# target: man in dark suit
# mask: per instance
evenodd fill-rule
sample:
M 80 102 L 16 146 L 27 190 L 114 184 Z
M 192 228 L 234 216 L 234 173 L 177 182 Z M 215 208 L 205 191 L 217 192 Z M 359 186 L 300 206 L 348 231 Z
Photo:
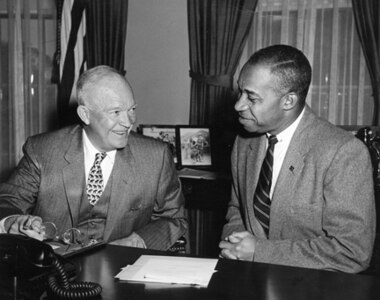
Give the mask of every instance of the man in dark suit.
M 243 68 L 238 81 L 240 96 L 235 106 L 240 122 L 249 134 L 236 138 L 231 159 L 233 180 L 232 195 L 227 214 L 227 223 L 224 227 L 220 244 L 222 257 L 260 262 L 348 272 L 359 272 L 368 267 L 371 257 L 375 234 L 375 215 L 374 194 L 371 162 L 367 148 L 362 142 L 351 134 L 317 117 L 306 103 L 306 97 L 311 80 L 311 68 L 307 59 L 301 51 L 287 45 L 275 45 L 263 49 L 253 54 Z
M 28 138 L 23 148 L 24 156 L 8 181 L 0 185 L 0 226 L 5 232 L 22 234 L 42 239 L 41 222 L 54 222 L 61 236 L 68 228 L 77 228 L 85 235 L 86 241 L 104 241 L 122 245 L 167 250 L 186 232 L 187 224 L 184 213 L 184 200 L 172 157 L 166 145 L 160 141 L 137 134 L 131 131 L 136 118 L 135 113 L 136 105 L 131 87 L 125 78 L 115 70 L 107 66 L 99 66 L 85 72 L 79 79 L 77 85 L 78 114 L 82 122 L 82 126 L 78 125 L 67 127 L 55 132 L 41 134 Z

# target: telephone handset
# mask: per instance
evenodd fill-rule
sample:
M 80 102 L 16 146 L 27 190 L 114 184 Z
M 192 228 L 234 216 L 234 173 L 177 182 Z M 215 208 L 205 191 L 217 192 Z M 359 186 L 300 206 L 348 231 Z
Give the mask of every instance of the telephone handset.
M 20 283 L 27 282 L 32 283 L 44 280 L 46 285 L 46 278 L 49 293 L 62 298 L 71 299 L 83 299 L 89 297 L 94 297 L 100 294 L 102 289 L 99 284 L 90 282 L 83 282 L 79 283 L 71 282 L 62 264 L 62 258 L 55 254 L 51 246 L 47 244 L 32 238 L 26 236 L 13 234 L 0 234 L 0 281 L 5 282 L 9 279 L 13 278 L 12 285 L 14 286 L 18 279 Z

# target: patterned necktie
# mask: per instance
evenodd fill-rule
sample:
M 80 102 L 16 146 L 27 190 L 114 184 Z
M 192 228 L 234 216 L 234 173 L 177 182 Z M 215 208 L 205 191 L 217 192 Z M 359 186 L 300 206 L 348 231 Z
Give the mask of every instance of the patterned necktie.
M 255 216 L 262 226 L 267 237 L 269 233 L 269 227 L 270 205 L 271 203 L 270 194 L 272 179 L 273 156 L 274 146 L 278 141 L 275 135 L 269 136 L 267 153 L 262 165 L 259 178 L 254 197 L 254 210 Z
M 95 205 L 96 203 L 99 199 L 103 191 L 103 177 L 101 167 L 101 163 L 104 158 L 105 158 L 106 154 L 105 152 L 101 153 L 96 154 L 94 163 L 90 170 L 90 171 L 87 184 L 87 193 L 88 199 L 91 205 Z

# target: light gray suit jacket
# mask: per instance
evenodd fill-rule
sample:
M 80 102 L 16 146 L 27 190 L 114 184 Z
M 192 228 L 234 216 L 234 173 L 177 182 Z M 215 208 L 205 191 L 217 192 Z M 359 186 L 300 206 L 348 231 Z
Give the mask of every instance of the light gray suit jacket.
M 375 215 L 374 192 L 370 156 L 364 143 L 349 133 L 317 117 L 307 106 L 305 112 L 294 134 L 285 157 L 274 191 L 271 205 L 269 238 L 267 239 L 253 212 L 253 196 L 257 183 L 262 162 L 265 155 L 265 135 L 246 138 L 240 136 L 236 138 L 232 155 L 232 172 L 233 180 L 232 195 L 227 214 L 227 223 L 223 230 L 222 239 L 234 231 L 249 231 L 258 238 L 253 261 L 302 267 L 350 272 L 358 272 L 367 268 L 371 258 L 375 234 Z
M 131 132 L 127 146 L 123 149 L 117 151 L 114 166 L 111 174 L 112 180 L 112 187 L 104 235 L 106 242 L 126 237 L 134 231 L 143 238 L 148 248 L 166 250 L 181 236 L 185 233 L 187 226 L 184 211 L 184 200 L 172 157 L 166 145 L 154 139 Z M 80 203 L 85 187 L 84 154 L 82 143 L 82 126 L 71 126 L 52 133 L 45 133 L 29 138 L 23 147 L 24 155 L 16 169 L 7 182 L 0 184 L 0 219 L 11 214 L 31 214 L 41 216 L 44 221 L 53 221 L 61 231 L 75 226 L 78 222 Z

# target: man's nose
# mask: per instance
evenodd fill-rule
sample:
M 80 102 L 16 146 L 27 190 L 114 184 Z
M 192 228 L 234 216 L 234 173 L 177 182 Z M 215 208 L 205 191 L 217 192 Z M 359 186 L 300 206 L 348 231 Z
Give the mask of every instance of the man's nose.
M 121 111 L 119 118 L 120 122 L 119 123 L 123 126 L 128 128 L 132 126 L 133 125 L 133 121 L 129 115 L 127 111 L 123 111 L 122 113 Z
M 245 94 L 240 95 L 240 96 L 235 104 L 234 109 L 239 112 L 242 111 L 249 109 L 248 101 L 244 95 Z

